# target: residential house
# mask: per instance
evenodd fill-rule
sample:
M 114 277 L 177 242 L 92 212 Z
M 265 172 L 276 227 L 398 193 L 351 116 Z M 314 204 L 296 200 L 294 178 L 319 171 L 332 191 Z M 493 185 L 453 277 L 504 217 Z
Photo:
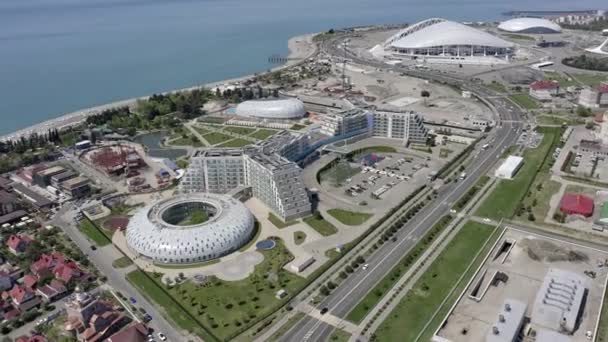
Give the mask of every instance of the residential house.
M 109 337 L 118 331 L 124 326 L 129 323 L 129 318 L 124 315 L 121 311 L 110 302 L 103 301 L 77 289 L 66 303 L 67 319 L 65 326 L 65 330 L 72 333 L 77 336 L 79 341 L 88 342 L 95 342 L 100 341 Z
M 53 279 L 50 284 L 46 284 L 37 288 L 36 293 L 41 296 L 42 299 L 47 302 L 51 302 L 61 298 L 67 293 L 67 289 L 61 280 Z
M 8 295 L 11 299 L 14 306 L 22 312 L 24 312 L 30 309 L 39 305 L 41 301 L 40 298 L 36 297 L 33 291 L 29 289 L 23 287 L 19 285 L 15 285 L 8 293 Z M 2 297 L 7 297 L 4 292 Z
M 534 98 L 540 101 L 550 101 L 552 97 L 557 95 L 559 92 L 559 83 L 555 81 L 549 80 L 539 80 L 541 81 L 536 81 L 530 84 L 529 94 Z
M 13 287 L 13 280 L 11 276 L 8 272 L 2 271 L 0 271 L 0 291 L 4 291 L 9 290 Z
M 23 284 L 26 288 L 30 290 L 34 290 L 37 284 L 39 279 L 36 275 L 29 274 L 23 277 Z
M 16 339 L 15 342 L 46 342 L 48 341 L 44 336 L 40 335 L 35 335 L 28 337 L 26 336 L 22 336 Z
M 18 234 L 14 234 L 9 237 L 7 244 L 8 248 L 13 254 L 18 255 L 24 253 L 27 248 L 28 245 L 33 241 L 29 236 L 25 235 Z
M 59 252 L 55 251 L 49 255 L 48 254 L 44 254 L 36 261 L 30 265 L 30 269 L 33 274 L 42 277 L 50 275 L 57 264 L 65 262 L 65 257 Z
M 108 338 L 105 342 L 144 342 L 148 341 L 149 328 L 145 324 L 141 323 L 135 323 L 113 335 Z

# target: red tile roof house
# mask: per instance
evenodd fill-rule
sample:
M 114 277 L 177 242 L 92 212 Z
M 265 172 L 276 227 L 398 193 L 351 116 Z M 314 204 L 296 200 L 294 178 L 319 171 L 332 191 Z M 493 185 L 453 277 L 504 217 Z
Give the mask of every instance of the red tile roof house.
M 31 274 L 27 274 L 29 275 L 24 276 L 23 280 L 23 284 L 26 288 L 30 290 L 34 290 L 36 286 L 39 279 L 37 276 Z
M 105 342 L 145 342 L 149 340 L 147 336 L 149 332 L 149 328 L 142 323 L 135 323 L 113 335 L 108 338 Z
M 25 235 L 18 234 L 14 234 L 9 237 L 7 244 L 8 248 L 13 254 L 18 255 L 24 252 L 31 241 L 33 241 L 29 236 Z
M 81 277 L 85 274 L 80 269 L 77 264 L 73 261 L 69 261 L 67 262 L 59 263 L 54 267 L 53 272 L 55 278 L 61 280 L 67 285 L 72 279 Z
M 4 320 L 8 321 L 13 319 L 17 317 L 22 313 L 14 307 L 10 302 L 6 301 L 0 301 L 0 321 Z
M 34 307 L 38 306 L 41 302 L 40 298 L 35 296 L 34 292 L 19 285 L 15 285 L 8 293 L 8 294 L 12 300 L 13 305 L 17 308 L 22 312 L 24 312 Z M 4 292 L 2 297 L 7 297 Z
M 30 337 L 24 336 L 20 337 L 15 340 L 15 342 L 47 342 L 47 340 L 44 336 L 38 335 L 34 335 Z
M 83 333 L 79 337 L 80 341 L 87 342 L 95 342 L 102 341 L 117 332 L 123 327 L 130 322 L 130 318 L 126 317 L 124 313 L 117 311 L 107 311 L 103 313 L 93 315 L 89 323 L 89 327 L 85 329 Z
M 587 217 L 593 216 L 594 207 L 594 203 L 593 199 L 584 195 L 575 193 L 565 193 L 560 202 L 560 209 L 564 214 L 571 215 L 581 215 Z
M 67 294 L 67 290 L 65 286 L 62 281 L 54 279 L 48 284 L 38 287 L 36 293 L 41 296 L 41 298 L 47 302 L 51 302 L 58 299 L 62 298 L 63 296 Z
M 539 80 L 541 81 L 536 81 L 530 84 L 529 94 L 536 99 L 542 101 L 547 101 L 551 100 L 552 96 L 556 96 L 559 92 L 559 83 L 555 81 L 549 80 Z
M 53 270 L 57 264 L 65 262 L 65 257 L 60 252 L 54 252 L 49 255 L 43 254 L 38 260 L 31 264 L 30 269 L 34 275 L 36 275 L 40 277 L 44 277 L 51 274 Z

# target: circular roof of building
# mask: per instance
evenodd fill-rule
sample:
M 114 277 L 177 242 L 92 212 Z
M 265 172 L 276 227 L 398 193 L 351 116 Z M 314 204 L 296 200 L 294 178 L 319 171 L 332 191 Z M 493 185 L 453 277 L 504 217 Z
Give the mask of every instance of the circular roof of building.
M 514 44 L 481 30 L 459 23 L 438 18 L 426 20 L 410 26 L 402 30 L 387 41 L 392 47 L 408 49 L 425 48 L 452 45 L 464 45 L 485 46 L 499 48 L 512 48 Z
M 254 231 L 254 218 L 250 211 L 239 201 L 229 196 L 209 193 L 196 193 L 180 195 L 153 203 L 137 211 L 130 221 L 127 227 L 126 237 L 128 245 L 138 253 L 158 263 L 175 264 L 186 264 L 200 262 L 220 257 L 238 249 L 250 239 Z M 194 218 L 196 211 L 206 213 Z
M 258 100 L 250 100 L 238 104 L 235 111 L 238 116 L 249 117 L 254 117 L 274 119 L 294 119 L 303 117 L 306 113 L 303 102 L 296 98 L 270 98 L 272 99 Z
M 540 18 L 529 18 L 523 17 L 521 18 L 516 18 L 505 21 L 498 25 L 498 29 L 509 32 L 528 33 L 561 33 L 561 27 L 557 24 L 546 19 Z

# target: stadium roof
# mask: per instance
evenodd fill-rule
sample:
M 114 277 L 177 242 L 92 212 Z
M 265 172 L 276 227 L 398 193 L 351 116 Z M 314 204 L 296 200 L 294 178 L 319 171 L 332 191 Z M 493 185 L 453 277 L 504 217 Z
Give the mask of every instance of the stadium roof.
M 422 48 L 438 46 L 457 45 L 463 45 L 486 46 L 502 48 L 512 48 L 514 44 L 475 28 L 459 23 L 442 19 L 436 19 L 434 22 L 426 21 L 415 24 L 403 30 L 395 36 L 400 36 L 390 44 L 395 48 Z
M 550 21 L 546 19 L 538 18 L 515 18 L 502 22 L 498 27 L 498 29 L 509 32 L 532 33 L 557 33 L 561 32 L 561 27 L 557 24 Z

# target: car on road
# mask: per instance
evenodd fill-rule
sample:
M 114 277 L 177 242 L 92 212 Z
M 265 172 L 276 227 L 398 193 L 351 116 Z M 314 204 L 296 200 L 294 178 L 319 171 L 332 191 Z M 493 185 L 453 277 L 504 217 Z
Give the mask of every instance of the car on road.
M 92 251 L 93 249 L 93 251 L 97 250 L 97 247 L 95 245 L 91 245 L 90 247 Z
M 483 221 L 487 223 L 491 223 L 492 221 L 492 220 L 488 218 L 484 218 Z
M 364 264 L 362 267 L 362 270 L 366 270 L 367 269 L 369 265 L 368 264 Z
M 137 303 L 136 299 L 134 297 L 130 297 L 129 299 L 132 304 L 133 304 Z
M 143 318 L 144 322 L 148 323 L 149 322 L 153 319 L 151 315 L 147 314 L 145 314 Z
M 325 307 L 320 310 L 320 314 L 323 315 L 328 312 L 328 308 L 326 307 Z
M 167 339 L 167 337 L 161 332 L 160 332 L 157 334 L 160 340 L 162 341 L 166 341 Z

